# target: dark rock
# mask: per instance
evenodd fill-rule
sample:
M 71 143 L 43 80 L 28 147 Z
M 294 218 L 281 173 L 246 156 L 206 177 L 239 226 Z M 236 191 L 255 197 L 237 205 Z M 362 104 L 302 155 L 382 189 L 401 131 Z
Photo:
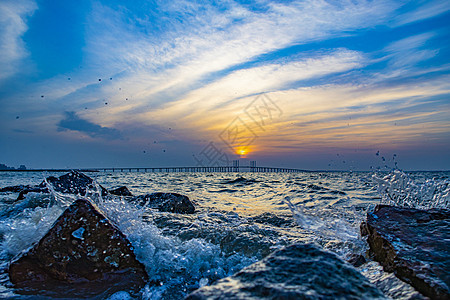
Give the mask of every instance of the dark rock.
M 86 194 L 87 189 L 95 190 L 95 183 L 93 179 L 86 175 L 80 172 L 76 171 L 70 171 L 72 172 L 63 175 L 58 178 L 51 176 L 46 179 L 52 186 L 57 192 L 75 194 L 83 196 Z M 108 191 L 103 187 L 99 185 L 103 196 L 107 195 Z M 38 186 L 41 187 L 45 187 L 46 185 L 45 181 Z
M 62 193 L 67 193 L 79 195 L 84 196 L 87 189 L 95 190 L 95 183 L 93 179 L 86 175 L 80 172 L 76 171 L 70 171 L 72 172 L 63 175 L 59 177 L 49 176 L 46 180 L 52 186 L 55 191 Z M 48 189 L 45 180 L 39 186 L 23 186 L 27 188 L 18 191 L 20 192 L 17 200 L 23 200 L 26 194 L 30 192 L 45 193 L 51 193 Z M 105 188 L 100 185 L 98 185 L 101 191 L 102 196 L 106 196 L 108 192 Z
M 0 189 L 0 192 L 4 192 L 19 193 L 17 200 L 22 200 L 25 198 L 25 194 L 30 193 L 28 192 L 47 193 L 49 192 L 47 188 L 45 187 L 35 186 L 23 185 L 19 185 L 17 186 L 13 186 L 5 187 Z
M 47 188 L 45 187 L 35 186 L 23 185 L 19 185 L 17 186 L 11 186 L 5 187 L 0 189 L 0 192 L 7 193 L 19 193 L 17 200 L 22 200 L 24 199 L 26 194 L 30 192 L 44 193 L 48 193 L 49 192 Z
M 16 186 L 12 186 L 6 187 L 0 189 L 0 192 L 13 192 L 15 193 L 20 192 L 24 190 L 31 189 L 32 187 L 28 185 L 20 185 Z
M 348 262 L 355 267 L 358 267 L 366 263 L 366 261 L 365 257 L 359 254 L 351 254 L 347 261 Z
M 165 193 L 157 192 L 159 193 L 154 193 L 135 197 L 132 201 L 137 202 L 142 205 L 146 205 L 150 207 L 158 210 L 164 212 L 178 213 L 185 214 L 191 214 L 195 212 L 195 207 L 189 199 L 188 197 L 177 193 Z
M 25 199 L 25 195 L 28 193 L 32 192 L 39 193 L 49 193 L 49 191 L 47 187 L 46 187 L 34 186 L 36 187 L 31 187 L 27 189 L 25 189 L 19 192 L 19 194 L 17 198 L 17 200 L 21 200 Z
M 109 193 L 113 195 L 120 196 L 133 196 L 131 192 L 130 192 L 126 186 L 122 186 L 115 189 L 109 190 Z
M 361 233 L 368 236 L 368 242 L 371 254 L 383 267 L 386 272 L 393 272 L 399 278 L 408 283 L 421 293 L 433 299 L 450 299 L 450 211 L 443 209 L 420 210 L 411 208 L 406 208 L 383 205 L 377 205 L 373 213 L 368 213 L 366 222 L 361 225 Z
M 250 220 L 257 223 L 264 224 L 270 224 L 274 226 L 281 227 L 292 227 L 296 224 L 293 218 L 292 219 L 292 215 L 288 216 L 280 216 L 273 214 L 269 212 L 266 212 L 262 214 L 248 219 Z
M 324 251 L 311 244 L 295 244 L 277 251 L 262 260 L 243 269 L 230 277 L 219 280 L 211 286 L 205 286 L 188 295 L 186 299 L 338 299 L 384 299 L 383 294 L 368 282 L 366 278 L 350 265 L 340 259 L 333 253 Z
M 223 182 L 223 184 L 247 184 L 260 182 L 260 181 L 252 179 L 247 179 L 243 177 L 239 177 L 235 179 Z
M 148 278 L 144 266 L 136 258 L 130 243 L 122 232 L 113 225 L 88 200 L 80 199 L 72 204 L 57 220 L 44 237 L 27 252 L 23 253 L 10 264 L 9 269 L 10 280 L 21 294 L 38 294 L 57 297 L 88 297 L 101 294 L 110 294 L 122 289 L 135 290 L 143 286 Z

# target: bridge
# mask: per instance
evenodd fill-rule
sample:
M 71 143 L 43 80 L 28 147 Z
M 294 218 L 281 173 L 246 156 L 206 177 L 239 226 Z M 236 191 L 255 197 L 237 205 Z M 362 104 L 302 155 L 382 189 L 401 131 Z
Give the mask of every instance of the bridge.
M 210 167 L 198 166 L 193 167 L 189 166 L 187 167 L 160 167 L 138 168 L 100 168 L 95 170 L 99 172 L 165 172 L 169 173 L 174 172 L 233 172 L 256 172 L 287 173 L 306 172 L 304 170 L 289 168 L 264 167 L 248 166 L 208 166 Z
M 253 165 L 247 166 L 242 166 L 237 165 L 233 166 L 196 166 L 174 167 L 121 167 L 99 168 L 66 169 L 37 169 L 15 170 L 0 170 L 0 171 L 15 172 L 69 172 L 72 170 L 83 172 L 146 172 L 163 173 L 186 172 L 197 172 L 201 173 L 218 172 L 224 172 L 228 173 L 233 172 L 246 172 L 269 173 L 293 173 L 304 172 L 308 170 L 304 170 L 291 168 L 263 167 Z

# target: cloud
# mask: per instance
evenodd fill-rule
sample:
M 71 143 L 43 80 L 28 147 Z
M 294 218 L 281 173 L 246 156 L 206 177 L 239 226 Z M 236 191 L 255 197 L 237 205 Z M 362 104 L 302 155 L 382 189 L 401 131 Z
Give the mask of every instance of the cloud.
M 17 73 L 22 59 L 29 55 L 21 38 L 28 28 L 26 24 L 26 18 L 32 14 L 37 8 L 36 2 L 29 0 L 22 0 L 18 1 L 10 0 L 2 0 L 0 3 L 0 54 L 0 80 L 3 80 Z
M 145 118 L 153 120 L 176 119 L 194 127 L 206 128 L 224 123 L 218 121 L 221 116 L 228 117 L 243 109 L 243 99 L 259 93 L 285 90 L 291 83 L 308 80 L 357 68 L 364 66 L 365 58 L 360 52 L 343 49 L 337 49 L 333 51 L 308 58 L 299 58 L 293 61 L 273 63 L 251 68 L 238 70 L 212 83 L 192 91 L 179 100 L 165 105 L 161 110 L 144 113 Z M 211 121 L 209 117 L 214 117 L 216 121 Z
M 395 6 L 383 2 L 349 1 L 342 4 L 335 4 L 325 1 L 294 1 L 287 3 L 276 3 L 266 2 L 265 10 L 259 11 L 232 1 L 227 1 L 223 8 L 210 5 L 201 5 L 202 17 L 197 17 L 198 2 L 188 4 L 186 1 L 175 1 L 168 4 L 157 2 L 160 6 L 147 9 L 146 13 L 151 14 L 157 9 L 161 15 L 168 14 L 170 17 L 156 27 L 152 21 L 142 21 L 138 24 L 128 21 L 135 19 L 140 12 L 114 9 L 105 5 L 96 4 L 89 19 L 86 52 L 90 66 L 112 72 L 125 72 L 124 83 L 135 91 L 141 99 L 146 99 L 146 102 L 157 101 L 157 95 L 163 92 L 175 96 L 170 98 L 165 97 L 164 102 L 172 101 L 178 94 L 169 91 L 182 92 L 179 87 L 184 87 L 188 90 L 202 81 L 208 75 L 251 61 L 261 55 L 296 45 L 346 35 L 352 30 L 366 28 L 376 24 L 388 16 Z
M 398 26 L 420 21 L 440 15 L 445 13 L 450 10 L 450 1 L 446 0 L 436 0 L 434 1 L 423 1 L 424 5 L 418 5 L 414 6 L 411 10 L 405 13 L 399 15 L 396 19 L 396 24 Z M 413 6 L 416 3 L 412 2 Z
M 112 128 L 104 127 L 86 120 L 82 119 L 77 116 L 75 112 L 65 112 L 65 118 L 58 123 L 58 131 L 64 131 L 69 130 L 81 132 L 93 138 L 101 138 L 105 139 L 110 140 L 122 139 L 122 135 L 120 131 L 116 129 Z
M 411 36 L 392 42 L 382 49 L 383 56 L 380 60 L 386 60 L 388 64 L 386 68 L 379 74 L 375 74 L 375 79 L 385 81 L 395 77 L 399 78 L 408 77 L 417 77 L 426 73 L 431 73 L 440 70 L 448 69 L 448 66 L 442 65 L 437 67 L 432 65 L 423 66 L 419 66 L 420 64 L 437 56 L 440 49 L 436 49 L 430 48 L 429 44 L 433 39 L 438 37 L 438 34 L 434 32 L 426 32 L 420 34 Z

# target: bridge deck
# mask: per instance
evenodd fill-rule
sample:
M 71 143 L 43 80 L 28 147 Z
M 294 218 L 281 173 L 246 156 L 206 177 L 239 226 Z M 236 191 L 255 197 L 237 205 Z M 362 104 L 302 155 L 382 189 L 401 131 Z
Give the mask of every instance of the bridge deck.
M 232 167 L 228 166 L 200 167 L 196 166 L 194 167 L 143 167 L 135 168 L 137 167 L 128 168 L 95 168 L 73 169 L 38 169 L 16 170 L 0 170 L 0 171 L 19 172 L 68 172 L 72 170 L 75 170 L 83 172 L 162 172 L 168 173 L 177 172 L 246 172 L 256 172 L 261 173 L 265 172 L 276 173 L 289 173 L 306 172 L 304 170 L 289 168 L 264 167 L 248 166 L 234 166 Z

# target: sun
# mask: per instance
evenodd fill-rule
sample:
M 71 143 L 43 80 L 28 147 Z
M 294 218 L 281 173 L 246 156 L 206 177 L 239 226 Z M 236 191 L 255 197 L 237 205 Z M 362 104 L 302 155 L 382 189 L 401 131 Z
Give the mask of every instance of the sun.
M 249 152 L 248 149 L 244 149 L 240 148 L 242 149 L 237 149 L 236 152 L 236 154 L 240 156 L 241 158 L 245 158 L 245 157 L 248 153 Z

